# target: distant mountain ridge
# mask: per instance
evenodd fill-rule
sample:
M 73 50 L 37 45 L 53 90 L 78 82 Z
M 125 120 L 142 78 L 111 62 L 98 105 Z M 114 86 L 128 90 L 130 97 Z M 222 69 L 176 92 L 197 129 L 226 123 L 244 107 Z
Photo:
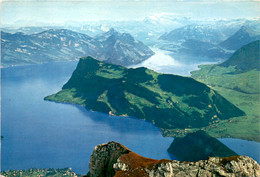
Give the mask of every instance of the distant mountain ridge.
M 111 63 L 118 64 L 125 66 L 139 63 L 147 59 L 155 53 L 141 42 L 136 40 L 129 34 L 124 33 L 122 34 L 113 30 L 116 35 L 110 34 L 110 38 L 114 38 L 114 44 L 109 41 L 103 41 L 91 37 L 85 34 L 75 32 L 70 30 L 62 29 L 51 29 L 35 34 L 27 35 L 19 32 L 19 33 L 12 34 L 4 32 L 1 33 L 1 42 L 2 48 L 1 52 L 2 58 L 2 66 L 8 66 L 26 64 L 35 64 L 53 61 L 63 61 L 74 60 L 86 56 L 90 56 L 97 57 L 101 60 Z M 108 34 L 109 33 L 101 34 L 101 37 Z M 128 36 L 128 41 L 123 37 Z
M 186 54 L 194 56 L 198 56 L 207 57 L 214 59 L 218 59 L 222 61 L 229 58 L 233 53 L 236 50 L 244 45 L 245 45 L 256 40 L 260 40 L 260 23 L 246 23 L 235 31 L 233 30 L 238 28 L 237 27 L 233 28 L 229 25 L 220 27 L 212 25 L 190 25 L 175 29 L 159 37 L 160 40 L 167 41 L 160 47 L 163 49 L 175 52 L 182 54 Z
M 95 37 L 95 39 L 101 43 L 103 49 L 100 56 L 97 56 L 102 60 L 111 63 L 118 64 L 124 66 L 130 65 L 134 63 L 139 63 L 145 60 L 143 59 L 149 57 L 154 54 L 150 49 L 141 42 L 134 39 L 130 34 L 126 33 L 120 33 L 112 28 L 109 31 Z M 114 63 L 115 58 L 117 59 L 117 63 Z
M 218 44 L 220 42 L 224 40 L 229 34 L 226 29 L 218 29 L 216 26 L 208 24 L 209 25 L 189 25 L 175 29 L 159 37 L 159 40 L 166 44 L 162 45 L 160 49 L 168 50 L 176 53 L 181 54 L 189 55 L 199 57 L 206 57 L 214 59 L 221 59 L 229 57 L 231 54 L 230 52 L 222 49 Z
M 92 110 L 104 112 L 115 115 L 122 116 L 134 116 L 141 119 L 145 119 L 153 123 L 158 127 L 163 128 L 174 128 L 203 127 L 223 119 L 244 115 L 243 111 L 240 110 L 229 102 L 216 92 L 205 85 L 190 78 L 173 75 L 157 73 L 146 68 L 129 69 L 116 65 L 109 64 L 101 62 L 90 57 L 88 57 L 80 60 L 76 69 L 69 80 L 58 93 L 44 98 L 47 100 L 72 103 L 83 105 Z
M 236 50 L 245 45 L 251 42 L 258 40 L 260 40 L 260 29 L 258 28 L 255 29 L 255 28 L 247 26 L 242 26 L 237 32 L 224 41 L 220 43 L 220 46 L 231 50 Z
M 199 40 L 205 42 L 216 42 L 220 40 L 225 38 L 225 35 L 216 29 L 211 27 L 210 25 L 186 25 L 188 26 L 181 27 L 173 30 L 159 37 L 159 39 L 176 42 L 176 41 L 195 40 Z

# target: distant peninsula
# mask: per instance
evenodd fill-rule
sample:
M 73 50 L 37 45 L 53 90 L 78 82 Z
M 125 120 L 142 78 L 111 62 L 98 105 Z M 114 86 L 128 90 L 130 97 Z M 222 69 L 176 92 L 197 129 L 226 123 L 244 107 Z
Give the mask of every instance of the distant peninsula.
M 204 84 L 197 81 L 191 78 L 174 75 L 158 73 L 143 67 L 134 69 L 106 63 L 97 60 L 91 57 L 87 57 L 80 59 L 76 69 L 67 83 L 63 87 L 61 91 L 55 94 L 45 97 L 44 100 L 67 103 L 72 103 L 82 105 L 91 110 L 103 112 L 119 116 L 132 116 L 150 121 L 158 127 L 164 129 L 169 129 L 178 128 L 182 129 L 189 128 L 198 128 L 227 119 L 234 117 L 245 115 L 246 114 L 228 101 L 215 91 Z

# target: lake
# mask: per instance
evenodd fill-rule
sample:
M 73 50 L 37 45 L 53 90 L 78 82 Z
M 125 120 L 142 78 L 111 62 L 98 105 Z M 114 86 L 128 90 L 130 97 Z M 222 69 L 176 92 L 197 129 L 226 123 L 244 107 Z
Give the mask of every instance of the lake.
M 52 63 L 39 65 L 8 68 L 2 69 L 2 101 L 2 115 L 1 119 L 2 123 L 2 136 L 4 136 L 1 144 L 2 148 L 1 158 L 2 166 L 1 170 L 16 169 L 41 168 L 61 168 L 70 167 L 76 172 L 82 174 L 87 173 L 89 160 L 93 150 L 96 145 L 113 141 L 119 142 L 136 152 L 142 155 L 157 159 L 166 158 L 170 158 L 167 149 L 173 140 L 173 138 L 163 138 L 159 129 L 153 126 L 152 124 L 142 120 L 125 117 L 118 117 L 96 112 L 92 112 L 80 106 L 43 101 L 44 97 L 60 90 L 64 83 L 68 80 L 76 66 L 77 62 L 68 62 L 66 63 Z
M 204 57 L 190 56 L 181 54 L 177 54 L 164 50 L 163 50 L 156 48 L 152 48 L 152 49 L 155 53 L 153 56 L 139 64 L 130 66 L 134 68 L 139 67 L 145 67 L 161 73 L 174 74 L 185 76 L 191 76 L 190 72 L 199 69 L 197 65 L 208 64 L 212 64 L 217 63 L 217 60 L 215 60 L 211 58 Z
M 95 146 L 101 143 L 106 143 L 110 141 L 117 141 L 139 154 L 151 158 L 159 159 L 166 158 L 175 159 L 166 152 L 174 138 L 169 138 L 162 137 L 160 130 L 148 122 L 134 118 L 110 116 L 107 114 L 96 112 L 92 112 L 80 106 L 50 102 L 42 100 L 46 96 L 55 93 L 60 90 L 63 85 L 70 77 L 78 62 L 60 62 L 39 65 L 25 66 L 6 68 L 1 69 L 2 74 L 1 83 L 1 135 L 5 137 L 1 140 L 1 170 L 37 168 L 60 168 L 71 167 L 74 172 L 81 174 L 86 174 L 88 170 L 88 164 L 93 150 Z M 242 155 L 249 155 L 259 162 L 259 155 L 260 143 L 236 139 L 225 138 L 220 140 L 236 152 Z

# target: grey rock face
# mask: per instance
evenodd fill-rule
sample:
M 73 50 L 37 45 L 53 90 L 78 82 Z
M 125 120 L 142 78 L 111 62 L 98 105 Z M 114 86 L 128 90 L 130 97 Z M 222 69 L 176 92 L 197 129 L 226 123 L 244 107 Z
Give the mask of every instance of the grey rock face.
M 259 166 L 256 161 L 249 157 L 245 156 L 233 156 L 229 158 L 210 157 L 208 160 L 203 160 L 196 162 L 186 162 L 174 161 L 166 163 L 159 164 L 158 167 L 151 170 L 147 170 L 149 177 L 159 177 L 163 176 L 168 177 L 181 177 L 186 176 L 195 177 L 199 176 L 201 177 L 205 176 L 209 177 L 218 176 L 235 177 L 248 176 L 248 177 L 255 176 L 255 177 L 260 176 L 260 170 Z
M 89 170 L 88 176 L 93 177 L 108 177 L 113 176 L 117 177 L 122 176 L 136 177 L 138 176 L 161 177 L 182 177 L 186 176 L 193 177 L 215 177 L 219 176 L 230 177 L 256 177 L 260 176 L 260 168 L 256 161 L 249 157 L 245 156 L 233 156 L 224 158 L 216 157 L 211 157 L 207 160 L 202 160 L 195 162 L 176 161 L 176 160 L 171 161 L 169 160 L 160 160 L 149 159 L 141 156 L 133 152 L 122 145 L 118 143 L 114 142 L 109 142 L 109 143 L 96 146 L 91 157 L 89 165 L 90 172 Z
M 106 144 L 101 144 L 96 146 L 91 156 L 90 162 L 89 165 L 89 173 L 90 177 L 99 177 L 103 176 L 110 177 L 114 176 L 115 172 L 114 168 L 116 169 L 125 170 L 127 165 L 119 162 L 117 164 L 117 160 L 120 156 L 129 152 L 130 151 L 118 143 L 114 142 L 110 142 Z

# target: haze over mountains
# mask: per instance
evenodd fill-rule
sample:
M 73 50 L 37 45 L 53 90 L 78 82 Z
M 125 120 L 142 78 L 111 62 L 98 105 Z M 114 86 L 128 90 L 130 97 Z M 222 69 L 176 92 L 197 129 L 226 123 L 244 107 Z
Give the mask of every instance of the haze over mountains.
M 9 66 L 27 64 L 37 64 L 52 61 L 65 61 L 74 60 L 84 56 L 89 56 L 97 57 L 101 60 L 111 63 L 118 64 L 125 66 L 140 63 L 154 54 L 155 53 L 141 42 L 134 39 L 130 34 L 120 33 L 112 29 L 109 31 L 96 37 L 91 37 L 85 34 L 83 34 L 64 29 L 51 29 L 35 34 L 27 35 L 23 33 L 18 33 L 12 34 L 4 32 L 1 33 L 1 37 L 2 49 L 1 53 L 2 57 L 2 66 Z
M 32 22 L 30 26 L 21 26 L 26 22 L 19 21 L 14 25 L 3 25 L 2 31 L 10 33 L 21 32 L 30 35 L 40 33 L 49 29 L 66 29 L 85 34 L 93 38 L 109 31 L 109 29 L 113 28 L 122 33 L 128 33 L 136 39 L 151 47 L 158 48 L 182 55 L 205 57 L 211 58 L 214 62 L 219 61 L 223 61 L 232 55 L 233 52 L 241 46 L 253 41 L 259 39 L 259 28 L 260 30 L 259 18 L 255 18 L 249 19 L 245 18 L 237 19 L 212 19 L 214 18 L 197 19 L 187 16 L 182 16 L 174 14 L 159 14 L 148 16 L 142 20 L 118 21 L 107 20 L 84 22 L 71 21 L 61 24 L 46 24 L 38 22 Z M 126 60 L 125 64 L 121 62 L 122 57 L 116 64 L 120 64 L 125 66 L 137 61 L 130 62 Z M 105 56 L 97 55 L 93 57 L 101 59 Z M 116 52 L 117 57 L 123 53 L 122 51 L 120 52 Z M 77 54 L 75 58 L 83 57 L 87 55 L 78 56 Z M 133 56 L 138 55 L 134 52 Z M 122 50 L 127 49 L 124 46 Z M 67 58 L 66 56 L 62 56 L 63 58 Z
M 167 42 L 163 43 L 160 48 L 171 51 L 177 53 L 195 56 L 203 56 L 208 57 L 214 59 L 221 59 L 222 61 L 232 55 L 234 51 L 246 44 L 256 40 L 260 40 L 260 25 L 256 23 L 257 24 L 246 24 L 233 33 L 235 34 L 230 33 L 237 27 L 229 26 L 219 27 L 211 25 L 190 25 L 172 30 L 172 31 L 161 36 L 159 39 Z
M 215 37 L 213 36 L 214 40 L 217 40 L 220 42 L 226 39 L 237 31 L 243 26 L 248 26 L 246 25 L 254 26 L 259 23 L 259 18 L 253 18 L 249 19 L 245 18 L 232 19 L 228 19 L 202 18 L 196 19 L 192 17 L 188 16 L 184 16 L 173 14 L 156 14 L 148 16 L 141 20 L 112 20 L 90 21 L 68 21 L 64 23 L 57 23 L 57 24 L 32 21 L 26 22 L 21 20 L 9 25 L 2 24 L 2 31 L 13 33 L 18 32 L 23 32 L 27 34 L 32 34 L 41 32 L 48 29 L 69 29 L 78 32 L 93 36 L 106 32 L 111 28 L 113 28 L 121 32 L 130 33 L 134 38 L 143 42 L 147 45 L 156 45 L 158 38 L 162 35 L 168 33 L 173 30 L 180 28 L 187 28 L 184 26 L 190 26 L 194 30 L 194 26 L 203 30 L 206 35 L 212 36 L 212 34 L 206 34 L 207 31 L 218 35 Z M 216 37 L 220 37 L 218 40 Z M 29 24 L 31 25 L 24 25 Z

